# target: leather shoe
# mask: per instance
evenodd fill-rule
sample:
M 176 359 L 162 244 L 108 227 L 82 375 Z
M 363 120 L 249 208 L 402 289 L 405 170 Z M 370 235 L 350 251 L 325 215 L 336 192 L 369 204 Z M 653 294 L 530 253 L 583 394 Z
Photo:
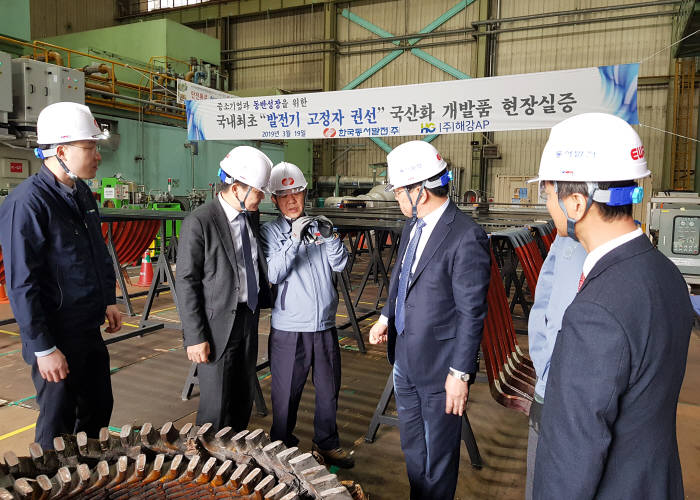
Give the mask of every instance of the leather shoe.
M 353 467 L 355 463 L 353 457 L 344 449 L 340 447 L 334 449 L 326 450 L 320 449 L 314 442 L 312 445 L 312 450 L 320 455 L 323 459 L 326 465 L 334 465 L 338 467 L 348 469 Z

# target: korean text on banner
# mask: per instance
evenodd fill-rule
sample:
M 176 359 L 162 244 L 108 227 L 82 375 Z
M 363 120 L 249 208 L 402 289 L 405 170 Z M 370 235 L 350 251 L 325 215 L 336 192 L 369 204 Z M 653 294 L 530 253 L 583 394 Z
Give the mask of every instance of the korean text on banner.
M 638 124 L 637 103 L 637 80 L 639 63 L 620 65 L 401 86 L 329 92 L 218 100 L 187 100 L 188 140 L 256 140 L 265 139 L 382 137 L 516 130 L 549 128 L 569 116 L 590 112 L 603 112 L 619 116 L 631 124 Z

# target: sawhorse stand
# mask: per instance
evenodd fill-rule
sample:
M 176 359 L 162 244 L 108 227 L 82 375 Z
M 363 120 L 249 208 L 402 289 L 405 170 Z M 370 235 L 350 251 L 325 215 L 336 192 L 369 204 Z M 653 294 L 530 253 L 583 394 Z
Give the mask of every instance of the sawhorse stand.
M 393 372 L 390 372 L 383 392 L 377 405 L 365 438 L 365 442 L 370 443 L 374 442 L 375 437 L 380 424 L 394 426 L 398 426 L 399 421 L 398 417 L 387 415 L 385 413 L 394 391 L 393 378 Z M 474 434 L 467 415 L 466 410 L 463 415 L 461 434 L 461 439 L 465 443 L 470 459 L 472 467 L 479 470 L 483 467 L 483 463 Z

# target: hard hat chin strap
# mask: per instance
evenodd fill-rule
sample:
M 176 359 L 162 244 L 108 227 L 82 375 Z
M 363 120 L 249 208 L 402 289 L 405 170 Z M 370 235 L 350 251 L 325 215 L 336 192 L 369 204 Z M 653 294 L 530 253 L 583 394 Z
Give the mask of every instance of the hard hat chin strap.
M 415 203 L 413 201 L 410 195 L 410 191 L 409 191 L 408 187 L 404 187 L 404 189 L 412 208 L 412 223 L 415 223 L 417 216 L 417 207 L 423 191 L 425 186 L 425 181 L 421 183 L 419 192 L 417 197 Z
M 78 176 L 69 170 L 65 163 L 56 154 L 56 158 L 63 169 L 69 178 L 74 182 L 78 181 Z
M 34 149 L 34 153 L 37 158 L 42 160 L 42 164 L 46 165 L 45 164 L 45 160 L 50 157 L 55 156 L 60 165 L 70 179 L 75 182 L 80 178 L 72 172 L 70 170 L 63 161 L 58 155 L 57 147 L 52 148 L 44 150 L 38 147 Z
M 579 241 L 575 233 L 575 226 L 578 221 L 576 221 L 569 216 L 563 200 L 559 196 L 558 189 L 558 185 L 556 181 L 552 181 L 556 194 L 557 192 L 558 203 L 567 220 L 567 235 L 577 242 Z M 597 183 L 587 182 L 589 195 L 587 199 L 586 207 L 582 216 L 579 221 L 585 217 L 592 204 L 594 195 L 598 188 Z
M 243 200 L 238 199 L 238 197 L 236 193 L 236 197 L 239 201 L 241 207 L 241 211 L 245 213 L 249 212 L 248 211 L 245 205 L 245 202 L 248 196 L 252 190 L 252 187 L 248 186 L 248 190 L 247 190 Z

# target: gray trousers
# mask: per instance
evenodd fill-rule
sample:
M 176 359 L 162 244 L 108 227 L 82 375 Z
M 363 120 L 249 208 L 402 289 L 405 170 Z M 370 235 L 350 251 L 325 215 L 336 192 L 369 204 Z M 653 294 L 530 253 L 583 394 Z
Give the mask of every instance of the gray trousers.
M 526 500 L 532 500 L 533 496 L 534 475 L 537 445 L 540 433 L 540 423 L 543 404 L 533 400 L 530 410 L 527 457 L 526 488 L 525 496 Z
M 209 422 L 216 431 L 229 425 L 236 433 L 247 428 L 252 408 L 255 388 L 254 383 L 258 349 L 258 327 L 259 309 L 254 314 L 248 309 L 247 304 L 242 303 L 238 306 L 231 334 L 223 352 L 218 360 L 199 364 L 197 368 L 199 382 L 200 398 L 196 424 L 200 425 Z

